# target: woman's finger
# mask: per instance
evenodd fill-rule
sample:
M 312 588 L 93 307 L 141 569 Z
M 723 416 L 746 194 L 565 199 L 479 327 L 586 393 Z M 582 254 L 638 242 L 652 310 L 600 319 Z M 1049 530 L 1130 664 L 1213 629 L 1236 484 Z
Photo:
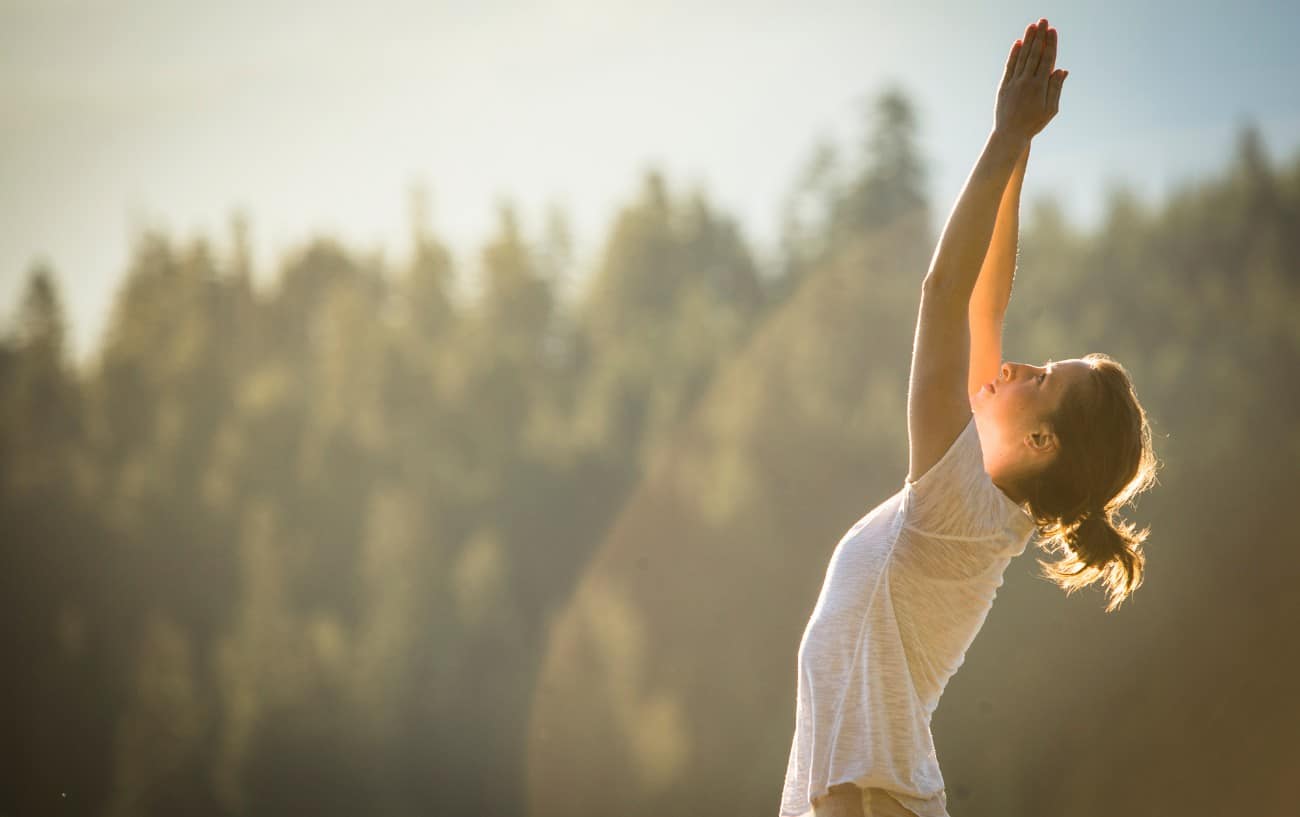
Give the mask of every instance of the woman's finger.
M 1018 57 L 1022 49 L 1022 41 L 1018 40 L 1012 45 L 1008 58 L 1004 72 L 1004 76 L 1002 79 L 1002 84 L 1006 84 L 1015 75 L 1017 62 Z
M 1056 70 L 1049 78 L 1047 96 L 1047 108 L 1049 115 L 1053 116 L 1059 111 L 1059 101 L 1064 81 L 1069 71 L 1061 70 Z
M 1019 51 L 1015 72 L 1017 75 L 1022 74 L 1026 71 L 1033 41 L 1037 33 L 1037 28 L 1036 24 L 1032 24 L 1027 27 L 1023 40 L 1023 44 Z
M 1046 33 L 1045 40 L 1043 46 L 1043 51 L 1037 74 L 1051 76 L 1055 68 L 1055 62 L 1057 50 L 1057 30 L 1049 28 Z
M 1039 74 L 1039 67 L 1043 51 L 1043 46 L 1046 39 L 1045 33 L 1035 27 L 1036 34 L 1027 66 L 1028 73 L 1032 76 Z

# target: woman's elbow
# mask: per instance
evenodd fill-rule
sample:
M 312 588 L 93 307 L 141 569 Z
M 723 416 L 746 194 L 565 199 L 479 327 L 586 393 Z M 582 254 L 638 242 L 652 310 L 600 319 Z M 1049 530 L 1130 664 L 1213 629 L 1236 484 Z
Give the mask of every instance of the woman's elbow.
M 948 304 L 963 311 L 967 310 L 972 294 L 971 289 L 957 276 L 945 274 L 939 269 L 933 269 L 923 278 L 922 289 L 923 300 L 935 304 Z

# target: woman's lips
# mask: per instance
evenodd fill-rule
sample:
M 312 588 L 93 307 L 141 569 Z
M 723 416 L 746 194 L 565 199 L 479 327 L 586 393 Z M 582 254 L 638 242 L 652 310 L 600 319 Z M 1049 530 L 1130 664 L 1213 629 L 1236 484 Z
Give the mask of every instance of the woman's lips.
M 996 393 L 996 388 L 994 383 L 995 382 L 991 381 L 987 383 L 986 382 L 985 387 L 989 389 L 990 393 Z

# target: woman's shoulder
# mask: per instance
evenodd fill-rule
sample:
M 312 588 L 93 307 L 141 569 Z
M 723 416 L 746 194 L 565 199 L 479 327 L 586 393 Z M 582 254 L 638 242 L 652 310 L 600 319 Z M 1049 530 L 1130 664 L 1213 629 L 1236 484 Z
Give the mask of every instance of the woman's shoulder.
M 978 473 L 984 473 L 982 448 L 978 432 L 978 427 L 972 412 L 963 427 L 949 443 L 947 448 L 937 461 L 916 479 L 904 478 L 904 489 L 924 493 L 929 492 L 935 483 L 940 488 L 964 477 L 968 478 Z
M 973 414 L 939 461 L 916 480 L 905 480 L 903 509 L 907 524 L 911 528 L 941 536 L 988 537 L 1005 532 L 1013 535 L 1023 533 L 1032 520 L 1025 508 L 1008 496 L 995 484 L 985 468 L 978 427 Z

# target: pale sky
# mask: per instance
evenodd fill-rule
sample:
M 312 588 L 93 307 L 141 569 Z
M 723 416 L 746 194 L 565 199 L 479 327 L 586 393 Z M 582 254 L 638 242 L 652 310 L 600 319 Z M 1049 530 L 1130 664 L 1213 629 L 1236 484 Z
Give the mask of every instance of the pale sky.
M 775 245 L 781 202 L 819 137 L 855 149 L 864 102 L 894 81 L 917 102 L 936 218 L 945 218 L 991 126 L 995 90 L 1008 49 L 1027 23 L 1045 15 L 1061 32 L 1058 65 L 1070 70 L 1058 117 L 1035 143 L 1025 187 L 1026 201 L 1053 192 L 1081 227 L 1094 224 L 1109 186 L 1123 180 L 1150 202 L 1178 184 L 1224 166 L 1241 122 L 1258 123 L 1275 161 L 1300 150 L 1300 4 L 1292 2 L 916 2 L 801 0 L 599 2 L 595 0 L 294 2 L 0 1 L 0 316 L 8 324 L 32 262 L 47 257 L 60 280 L 79 361 L 98 343 L 108 308 L 129 262 L 131 224 L 163 225 L 178 243 L 203 234 L 225 255 L 231 211 L 247 208 L 259 283 L 275 273 L 281 253 L 325 232 L 360 250 L 381 248 L 391 263 L 409 257 L 409 186 L 422 181 L 432 190 L 432 226 L 468 276 L 495 224 L 495 201 L 505 196 L 516 203 L 526 234 L 539 236 L 546 205 L 557 202 L 570 214 L 581 273 L 589 271 L 618 207 L 635 197 L 644 167 L 659 166 L 676 193 L 697 181 L 761 254 Z

